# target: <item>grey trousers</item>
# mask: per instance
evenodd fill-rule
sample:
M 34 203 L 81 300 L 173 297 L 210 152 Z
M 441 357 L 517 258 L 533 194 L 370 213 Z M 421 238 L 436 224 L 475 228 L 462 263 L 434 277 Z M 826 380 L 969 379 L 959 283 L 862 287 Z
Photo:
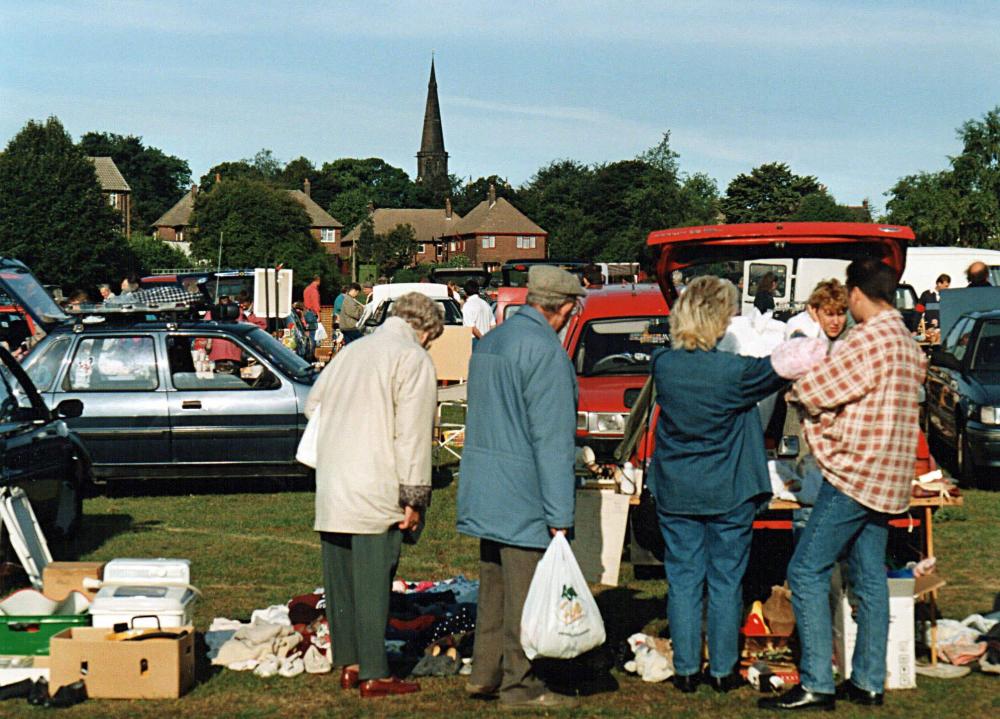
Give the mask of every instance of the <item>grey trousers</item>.
M 528 591 L 536 566 L 543 554 L 543 550 L 510 546 L 481 538 L 480 545 L 480 583 L 474 646 L 473 669 L 469 683 L 485 687 L 499 687 L 501 702 L 519 702 L 533 699 L 545 692 L 546 688 L 542 681 L 533 674 L 532 667 L 521 646 L 520 637 L 521 616 Z
M 322 561 L 327 614 L 333 647 L 333 665 L 340 666 L 358 664 L 360 681 L 390 677 L 384 641 L 388 621 L 391 586 L 399 560 L 402 533 L 394 527 L 381 534 L 369 535 L 321 532 Z

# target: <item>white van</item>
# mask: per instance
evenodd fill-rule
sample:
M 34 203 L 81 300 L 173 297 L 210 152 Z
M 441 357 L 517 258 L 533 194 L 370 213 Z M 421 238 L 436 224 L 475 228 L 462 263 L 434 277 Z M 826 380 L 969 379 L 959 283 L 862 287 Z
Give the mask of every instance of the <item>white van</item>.
M 982 261 L 990 267 L 990 281 L 993 286 L 1000 286 L 1000 251 L 963 247 L 912 247 L 907 249 L 906 263 L 901 283 L 912 285 L 918 296 L 925 291 L 934 289 L 936 280 L 942 273 L 951 276 L 951 288 L 964 288 L 967 284 L 965 272 L 969 265 L 976 261 Z
M 802 310 L 816 285 L 823 280 L 835 278 L 844 283 L 848 260 L 816 258 L 784 259 L 783 258 L 748 261 L 744 263 L 742 300 L 743 314 L 749 313 L 754 308 L 754 299 L 760 279 L 769 272 L 774 274 L 776 282 L 774 292 L 775 314 L 795 313 Z

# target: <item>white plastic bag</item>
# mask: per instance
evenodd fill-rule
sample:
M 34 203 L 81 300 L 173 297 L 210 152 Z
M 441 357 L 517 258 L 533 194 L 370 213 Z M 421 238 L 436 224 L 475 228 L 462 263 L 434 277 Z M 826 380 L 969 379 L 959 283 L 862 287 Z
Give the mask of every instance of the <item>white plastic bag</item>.
M 314 338 L 317 343 L 319 343 L 327 339 L 329 335 L 328 334 L 322 322 L 318 322 Z
M 562 659 L 573 658 L 604 643 L 606 638 L 602 617 L 564 534 L 557 533 L 536 568 L 526 599 L 521 620 L 521 645 L 530 661 L 537 656 Z
M 319 427 L 321 411 L 321 406 L 317 405 L 313 411 L 312 415 L 307 422 L 305 429 L 298 445 L 295 458 L 299 462 L 311 468 L 316 468 L 317 460 L 317 449 L 319 434 Z

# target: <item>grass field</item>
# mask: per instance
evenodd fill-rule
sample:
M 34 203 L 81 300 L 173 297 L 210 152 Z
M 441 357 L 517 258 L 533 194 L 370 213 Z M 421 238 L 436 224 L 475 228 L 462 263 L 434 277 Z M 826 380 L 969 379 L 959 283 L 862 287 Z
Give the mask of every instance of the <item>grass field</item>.
M 183 557 L 192 560 L 194 581 L 204 594 L 196 609 L 196 626 L 203 631 L 213 617 L 247 618 L 252 609 L 282 602 L 321 584 L 317 540 L 311 529 L 313 493 L 302 488 L 277 488 L 271 485 L 191 484 L 182 487 L 148 484 L 85 501 L 85 529 L 71 546 L 53 545 L 55 558 L 105 560 L 117 557 Z M 261 680 L 251 674 L 200 668 L 197 688 L 175 702 L 90 701 L 62 712 L 60 716 L 119 717 L 182 717 L 395 716 L 432 715 L 453 717 L 501 714 L 499 706 L 465 698 L 462 677 L 423 680 L 424 692 L 409 697 L 362 701 L 353 693 L 340 691 L 335 674 Z M 939 598 L 944 616 L 957 618 L 988 609 L 1000 587 L 1000 557 L 997 552 L 1000 517 L 1000 492 L 968 491 L 965 509 L 943 511 L 935 525 L 940 569 L 949 582 Z M 748 688 L 721 697 L 703 686 L 696 695 L 681 695 L 668 684 L 649 684 L 616 672 L 619 690 L 585 698 L 579 708 L 563 716 L 603 716 L 746 717 L 767 715 L 754 707 L 757 696 Z M 892 692 L 877 716 L 917 718 L 956 714 L 968 718 L 1000 716 L 1000 684 L 997 677 L 975 674 L 955 681 L 919 678 L 919 690 Z M 460 573 L 477 576 L 477 542 L 454 533 L 455 484 L 436 492 L 427 528 L 417 547 L 405 547 L 399 573 L 405 579 L 442 578 Z M 645 628 L 654 633 L 664 628 L 664 581 L 635 581 L 630 565 L 623 565 L 622 585 L 599 596 L 611 640 Z M 6 717 L 39 716 L 39 711 L 18 700 L 0 703 L 0 715 Z M 843 703 L 838 716 L 861 717 L 873 715 Z

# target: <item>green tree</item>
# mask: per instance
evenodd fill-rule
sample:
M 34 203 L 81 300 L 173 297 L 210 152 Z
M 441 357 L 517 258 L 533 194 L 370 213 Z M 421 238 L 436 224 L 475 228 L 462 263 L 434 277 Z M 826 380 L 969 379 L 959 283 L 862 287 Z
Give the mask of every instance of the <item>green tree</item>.
M 375 234 L 371 220 L 365 219 L 357 243 L 358 258 L 360 262 L 375 264 L 380 275 L 391 276 L 398 270 L 411 264 L 416 248 L 416 236 L 414 228 L 408 224 L 401 224 L 386 233 Z
M 494 187 L 497 198 L 503 197 L 514 204 L 518 204 L 518 192 L 506 179 L 494 174 L 487 177 L 481 177 L 474 181 L 471 181 L 457 189 L 452 196 L 453 210 L 464 216 L 488 197 L 490 185 Z
M 133 259 L 133 271 L 139 275 L 149 274 L 158 269 L 179 268 L 187 268 L 194 267 L 195 263 L 189 256 L 159 239 L 152 236 L 134 232 L 128 239 L 128 246 Z
M 887 194 L 890 198 L 886 204 L 887 215 L 885 219 L 889 223 L 910 226 L 915 232 L 918 244 L 937 246 L 949 246 L 961 243 L 963 198 L 952 184 L 951 172 L 944 171 L 936 173 L 921 173 L 901 178 Z
M 996 107 L 979 120 L 968 120 L 958 131 L 963 144 L 962 153 L 952 159 L 951 184 L 961 196 L 960 213 L 960 238 L 963 244 L 981 247 L 1000 244 L 1000 107 Z
M 322 248 L 310 233 L 310 220 L 302 206 L 285 191 L 260 180 L 248 179 L 234 179 L 221 182 L 210 191 L 197 194 L 192 222 L 198 228 L 191 245 L 192 256 L 214 263 L 218 262 L 220 237 L 222 244 L 222 265 L 232 267 L 273 267 L 280 264 L 295 271 L 295 283 L 297 287 L 305 286 L 315 274 L 328 277 L 334 274 L 331 263 Z
M 300 157 L 290 161 L 281 171 L 277 178 L 277 183 L 283 188 L 301 190 L 306 179 L 310 180 L 310 185 L 317 179 L 318 171 L 312 162 L 303 156 Z M 326 203 L 320 202 L 321 206 L 328 203 L 328 198 Z
M 726 195 L 720 200 L 720 207 L 728 223 L 775 222 L 788 220 L 797 209 L 803 198 L 821 190 L 816 177 L 795 175 L 785 163 L 769 163 L 754 168 L 749 175 L 742 174 L 733 179 L 727 187 Z
M 825 190 L 820 190 L 802 198 L 798 206 L 787 219 L 791 221 L 817 221 L 840 222 L 852 222 L 860 220 L 855 211 L 846 206 L 837 204 L 836 200 Z
M 199 187 L 200 193 L 209 192 L 215 185 L 217 180 L 222 181 L 247 179 L 265 182 L 269 180 L 261 171 L 245 159 L 233 162 L 222 162 L 210 168 L 199 180 Z
M 132 190 L 131 196 L 132 226 L 141 232 L 148 228 L 186 192 L 191 181 L 191 173 L 187 161 L 165 153 L 158 148 L 144 146 L 141 137 L 131 135 L 126 136 L 110 133 L 88 132 L 81 137 L 79 146 L 87 156 L 108 156 L 112 158 Z
M 0 154 L 0 254 L 19 259 L 26 263 L 43 282 L 69 287 L 93 288 L 98 283 L 116 279 L 129 269 L 129 252 L 119 230 L 120 218 L 102 197 L 93 166 L 54 116 L 43 122 L 29 121 Z
M 343 224 L 345 234 L 368 215 L 367 207 L 370 202 L 377 207 L 401 208 L 418 206 L 414 201 L 415 187 L 405 172 L 379 158 L 356 159 L 344 158 L 323 165 L 315 179 L 311 181 L 313 199 Z

